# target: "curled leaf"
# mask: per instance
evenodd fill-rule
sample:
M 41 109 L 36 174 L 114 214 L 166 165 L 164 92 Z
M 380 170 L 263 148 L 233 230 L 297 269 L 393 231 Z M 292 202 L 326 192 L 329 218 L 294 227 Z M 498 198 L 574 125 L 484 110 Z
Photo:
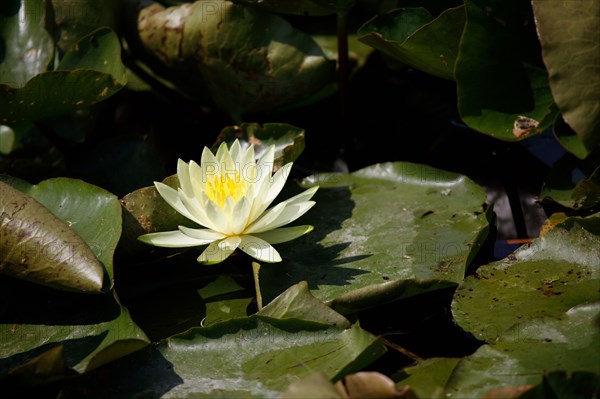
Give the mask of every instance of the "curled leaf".
M 102 265 L 85 241 L 64 222 L 33 198 L 0 181 L 0 273 L 27 280 L 60 289 L 90 293 L 98 293 L 102 292 L 105 271 Z

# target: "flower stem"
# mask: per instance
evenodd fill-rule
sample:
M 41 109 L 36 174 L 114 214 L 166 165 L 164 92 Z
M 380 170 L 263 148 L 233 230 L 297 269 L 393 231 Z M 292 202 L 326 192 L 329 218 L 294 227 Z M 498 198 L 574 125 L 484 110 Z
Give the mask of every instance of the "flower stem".
M 258 262 L 252 262 L 253 275 L 254 279 L 256 295 L 257 304 L 258 310 L 261 310 L 263 306 L 262 305 L 262 297 L 260 289 L 259 279 L 259 275 L 260 265 Z

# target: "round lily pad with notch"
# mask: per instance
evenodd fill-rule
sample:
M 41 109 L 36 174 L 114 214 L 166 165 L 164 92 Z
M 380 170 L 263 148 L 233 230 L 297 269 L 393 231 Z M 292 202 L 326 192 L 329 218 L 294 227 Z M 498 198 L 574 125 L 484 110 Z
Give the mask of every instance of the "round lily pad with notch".
M 261 288 L 265 303 L 299 281 L 306 280 L 313 295 L 343 314 L 374 306 L 400 298 L 455 286 L 463 280 L 465 271 L 487 236 L 488 222 L 483 206 L 486 197 L 483 189 L 464 176 L 423 165 L 397 162 L 374 165 L 350 174 L 339 173 L 314 175 L 302 181 L 304 187 L 321 185 L 314 198 L 316 205 L 296 223 L 314 225 L 314 232 L 295 240 L 276 246 L 283 259 L 282 263 L 262 265 L 260 275 Z

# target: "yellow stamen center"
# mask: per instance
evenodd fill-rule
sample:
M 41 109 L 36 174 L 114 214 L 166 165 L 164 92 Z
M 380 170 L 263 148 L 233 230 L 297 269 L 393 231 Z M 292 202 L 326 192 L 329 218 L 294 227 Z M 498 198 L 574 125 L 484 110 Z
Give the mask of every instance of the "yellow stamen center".
M 229 195 L 236 202 L 246 194 L 248 188 L 248 184 L 245 180 L 241 178 L 240 174 L 237 172 L 227 172 L 211 176 L 208 177 L 206 182 L 205 191 L 210 200 L 211 200 L 220 207 L 223 208 L 226 199 Z

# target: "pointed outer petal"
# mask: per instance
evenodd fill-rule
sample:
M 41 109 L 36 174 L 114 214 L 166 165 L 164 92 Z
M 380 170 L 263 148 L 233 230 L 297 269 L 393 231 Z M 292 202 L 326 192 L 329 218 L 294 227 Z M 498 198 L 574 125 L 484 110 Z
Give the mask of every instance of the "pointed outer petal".
M 220 167 L 219 162 L 217 159 L 208 147 L 204 147 L 201 158 L 201 184 L 205 185 L 209 177 L 214 176 L 220 173 Z
M 259 233 L 274 229 L 284 225 L 290 223 L 298 218 L 308 211 L 316 203 L 313 201 L 309 201 L 298 204 L 291 205 L 287 204 L 283 210 L 274 218 L 268 218 L 271 220 L 265 220 L 264 223 L 262 218 L 245 230 L 245 233 L 249 234 L 254 233 Z M 280 203 L 276 206 L 282 205 Z
M 185 162 L 178 158 L 177 170 L 177 174 L 181 187 L 185 194 L 189 196 L 193 196 L 193 191 L 190 179 L 189 169 L 189 165 Z
M 152 233 L 143 235 L 138 237 L 138 240 L 151 245 L 162 247 L 174 248 L 198 246 L 207 244 L 211 241 L 202 240 L 191 237 L 178 230 L 173 231 Z
M 293 163 L 290 162 L 279 169 L 272 178 L 272 182 L 267 191 L 264 198 L 261 208 L 259 208 L 257 212 L 260 214 L 266 210 L 271 203 L 272 203 L 283 188 L 288 177 Z
M 248 254 L 254 258 L 263 262 L 270 263 L 281 262 L 282 259 L 278 252 L 266 241 L 255 236 L 251 235 L 243 235 L 241 238 L 241 242 L 239 245 L 240 249 Z
M 257 164 L 257 162 L 253 145 L 249 145 L 247 149 L 243 152 L 242 152 L 237 160 L 243 165 L 250 164 Z
M 290 205 L 296 205 L 307 201 L 311 199 L 314 194 L 315 194 L 319 187 L 320 186 L 314 186 L 297 195 L 290 198 L 284 201 L 285 202 Z
M 217 158 L 220 162 L 220 167 L 222 168 L 221 173 L 225 173 L 231 176 L 234 172 L 238 171 L 239 164 L 237 166 L 229 151 L 225 151 L 221 157 L 217 157 Z
M 196 198 L 188 197 L 181 188 L 178 193 L 178 197 L 186 210 L 188 212 L 194 216 L 194 221 L 203 226 L 213 230 L 217 230 L 215 225 L 207 214 L 206 210 L 202 207 Z
M 290 198 L 278 204 L 263 214 L 264 209 L 259 213 L 255 214 L 254 212 L 259 209 L 255 210 L 254 205 L 249 218 L 253 224 L 244 232 L 249 233 L 256 233 L 258 230 L 257 226 L 260 222 L 262 227 L 264 225 L 270 225 L 274 219 L 279 217 L 279 214 L 271 213 L 278 207 L 284 206 L 299 205 L 310 200 L 319 187 L 318 186 L 314 186 L 297 195 Z M 265 229 L 261 227 L 259 231 L 265 231 Z M 267 216 L 272 220 L 266 220 Z M 279 224 L 281 226 L 288 223 Z
M 224 154 L 229 152 L 227 144 L 223 141 L 220 145 L 215 155 L 216 159 L 220 162 L 222 162 Z
M 285 209 L 286 203 L 283 202 L 278 204 L 264 213 L 257 219 L 250 224 L 243 233 L 247 234 L 255 232 L 260 229 L 265 225 L 267 225 L 274 221 Z
M 203 240 L 207 244 L 217 240 L 220 240 L 226 237 L 224 234 L 214 231 L 210 229 L 197 229 L 189 228 L 185 226 L 178 226 L 179 230 L 184 234 L 188 236 L 197 240 Z
M 232 233 L 229 229 L 229 223 L 228 219 L 224 213 L 222 209 L 215 204 L 211 200 L 207 199 L 205 203 L 206 214 L 211 223 L 215 227 L 208 227 L 218 232 L 220 232 L 226 235 L 230 235 Z
M 199 219 L 192 213 L 186 208 L 179 197 L 178 192 L 174 189 L 163 183 L 159 182 L 154 182 L 155 186 L 157 190 L 163 199 L 172 207 L 178 212 L 189 219 L 197 223 L 200 223 Z
M 194 195 L 193 196 L 197 198 L 201 198 L 201 193 L 203 193 L 205 189 L 206 182 L 202 179 L 202 170 L 200 166 L 196 162 L 192 160 L 189 164 L 190 181 L 191 183 Z
M 230 148 L 229 147 L 229 152 L 234 162 L 238 162 L 239 160 L 238 158 L 241 152 L 241 146 L 238 140 L 236 139 L 232 144 Z
M 233 237 L 228 237 L 220 241 L 214 242 L 209 245 L 198 258 L 197 261 L 204 264 L 215 264 L 221 262 L 231 255 L 240 244 L 241 238 L 237 236 L 231 236 Z
M 271 244 L 276 244 L 290 241 L 312 231 L 314 227 L 310 225 L 304 225 L 300 226 L 297 226 L 280 228 L 259 233 L 253 233 L 252 236 L 260 238 Z
M 271 145 L 263 154 L 257 162 L 258 166 L 258 171 L 259 179 L 256 184 L 260 190 L 264 184 L 270 183 L 274 164 L 274 152 L 275 146 Z
M 251 205 L 249 201 L 244 197 L 236 203 L 233 209 L 232 216 L 232 230 L 233 234 L 241 234 L 245 228 L 249 223 L 248 218 L 251 209 Z

